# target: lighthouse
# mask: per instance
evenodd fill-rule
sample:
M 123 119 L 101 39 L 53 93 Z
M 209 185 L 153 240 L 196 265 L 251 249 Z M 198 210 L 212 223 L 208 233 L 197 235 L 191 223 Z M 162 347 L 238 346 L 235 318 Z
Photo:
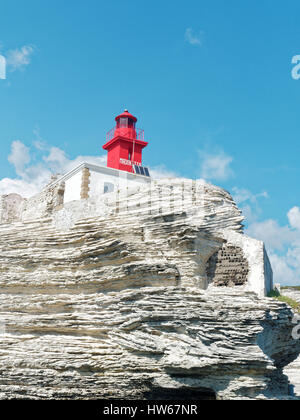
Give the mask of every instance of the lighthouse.
M 149 144 L 144 141 L 144 130 L 136 128 L 137 118 L 131 114 L 130 114 L 127 109 L 115 118 L 116 126 L 107 133 L 106 139 L 106 143 L 102 148 L 108 152 L 107 159 L 107 167 L 134 173 L 145 176 L 149 176 L 148 168 L 144 167 L 142 163 L 142 150 Z
M 145 185 L 149 185 L 152 181 L 147 167 L 143 166 L 142 159 L 142 151 L 149 144 L 144 139 L 144 130 L 136 128 L 137 119 L 126 110 L 115 118 L 116 122 L 115 127 L 107 133 L 106 144 L 102 147 L 108 152 L 107 159 L 107 165 L 105 166 L 86 161 L 82 162 L 77 166 L 48 185 L 48 188 L 57 189 L 59 197 L 58 198 L 59 206 L 73 201 L 86 200 L 91 198 L 95 200 L 100 199 L 100 201 L 103 194 L 113 193 L 118 194 L 132 187 L 137 188 L 141 188 Z

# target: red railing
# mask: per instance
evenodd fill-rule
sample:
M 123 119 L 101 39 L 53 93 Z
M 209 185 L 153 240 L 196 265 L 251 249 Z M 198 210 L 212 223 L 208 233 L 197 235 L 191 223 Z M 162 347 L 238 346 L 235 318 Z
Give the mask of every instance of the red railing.
M 144 141 L 144 130 L 137 128 L 134 130 L 136 131 L 136 135 L 135 139 L 137 140 Z M 106 142 L 108 142 L 114 138 L 115 137 L 115 133 L 116 127 L 113 127 L 106 135 Z

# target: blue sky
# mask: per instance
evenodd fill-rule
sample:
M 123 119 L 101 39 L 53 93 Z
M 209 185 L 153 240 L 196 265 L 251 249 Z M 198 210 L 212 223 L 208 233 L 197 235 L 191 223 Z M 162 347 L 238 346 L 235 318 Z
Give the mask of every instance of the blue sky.
M 157 176 L 169 174 L 193 178 L 203 178 L 230 191 L 245 211 L 248 233 L 264 240 L 272 259 L 276 280 L 284 284 L 300 284 L 300 199 L 299 194 L 300 156 L 299 127 L 300 80 L 291 78 L 292 57 L 300 53 L 299 1 L 241 0 L 134 1 L 70 0 L 1 0 L 0 31 L 0 53 L 7 58 L 7 77 L 0 81 L 0 135 L 2 150 L 0 157 L 0 195 L 16 189 L 28 194 L 44 182 L 51 172 L 65 170 L 85 156 L 101 164 L 106 132 L 114 125 L 114 117 L 126 107 L 139 119 L 138 125 L 144 129 L 149 145 L 144 154 L 144 160 Z

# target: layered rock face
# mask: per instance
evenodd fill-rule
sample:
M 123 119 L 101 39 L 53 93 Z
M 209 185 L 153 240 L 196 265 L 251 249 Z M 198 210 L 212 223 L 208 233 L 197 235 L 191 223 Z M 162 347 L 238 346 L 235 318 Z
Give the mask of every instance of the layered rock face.
M 47 229 L 49 224 L 56 230 L 67 233 L 80 230 L 80 220 L 86 220 L 105 233 L 115 230 L 117 238 L 129 243 L 134 253 L 141 254 L 140 259 L 149 258 L 159 262 L 168 261 L 177 267 L 182 285 L 196 285 L 204 290 L 211 284 L 220 285 L 243 285 L 244 290 L 254 291 L 260 296 L 264 296 L 273 288 L 272 271 L 263 243 L 241 234 L 243 217 L 228 192 L 204 182 L 184 179 L 176 179 L 151 183 L 140 187 L 129 187 L 114 193 L 98 195 L 87 199 L 75 201 L 62 205 L 64 192 L 63 185 L 59 181 L 47 188 L 40 194 L 29 200 L 20 200 L 19 205 L 10 215 L 15 214 L 15 218 L 10 218 L 10 222 L 35 223 L 39 220 L 43 220 Z M 208 261 L 212 256 L 211 265 Z
M 207 292 L 200 291 L 196 288 L 179 288 L 171 286 L 133 289 L 108 294 L 94 293 L 33 293 L 26 295 L 1 295 L 1 317 L 7 328 L 0 345 L 1 361 L 0 398 L 123 398 L 127 399 L 236 398 L 269 398 L 287 394 L 287 383 L 278 368 L 292 360 L 297 351 L 290 339 L 290 312 L 285 306 L 266 300 L 259 300 L 254 294 L 216 290 Z
M 44 206 L 40 196 L 24 203 L 17 222 L 0 225 L 0 316 L 1 328 L 0 357 L 1 363 L 0 398 L 143 398 L 147 399 L 216 398 L 268 398 L 288 395 L 288 382 L 281 369 L 296 358 L 300 350 L 300 342 L 291 338 L 293 312 L 284 304 L 262 297 L 271 281 L 271 271 L 263 244 L 242 234 L 242 216 L 227 191 L 203 183 L 191 182 L 183 187 L 181 180 L 167 180 L 150 186 L 70 203 L 60 209 L 55 199 L 52 206 Z M 222 258 L 226 260 L 223 283 L 222 278 Z M 35 204 L 37 210 L 35 218 L 31 202 Z
M 300 397 L 300 355 L 297 359 L 290 364 L 286 366 L 284 370 L 284 374 L 289 378 L 290 386 L 290 393 L 299 397 Z M 292 299 L 300 304 L 300 290 L 293 288 L 286 288 L 281 290 L 281 294 L 288 297 Z M 294 338 L 299 341 L 300 339 L 300 314 L 295 313 L 293 320 L 293 326 L 294 324 L 293 332 Z

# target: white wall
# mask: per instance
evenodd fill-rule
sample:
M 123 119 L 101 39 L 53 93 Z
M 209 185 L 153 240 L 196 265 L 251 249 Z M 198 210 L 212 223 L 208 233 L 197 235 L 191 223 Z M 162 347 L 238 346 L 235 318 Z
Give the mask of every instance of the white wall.
M 89 197 L 100 196 L 98 195 L 104 194 L 104 188 L 106 183 L 113 184 L 114 186 L 114 191 L 115 193 L 118 189 L 123 190 L 129 187 L 139 186 L 143 184 L 148 184 L 150 180 L 135 174 L 128 174 L 122 171 L 117 171 L 111 174 L 99 172 L 94 170 L 90 169 L 90 188 Z
M 121 190 L 126 190 L 127 187 L 135 187 L 151 183 L 151 178 L 110 168 L 92 165 L 85 163 L 62 178 L 65 184 L 64 204 L 73 201 L 81 200 L 81 192 L 83 169 L 88 168 L 90 172 L 89 185 L 89 197 L 97 197 L 105 193 L 104 188 L 106 184 L 110 185 L 109 192 Z
M 266 250 L 264 245 L 264 264 L 265 282 L 265 291 L 266 295 L 274 288 L 273 279 L 273 272 L 269 258 L 266 251 Z
M 82 168 L 80 171 L 76 173 L 72 176 L 69 179 L 65 180 L 65 188 L 64 199 L 64 203 L 67 203 L 73 201 L 82 199 L 81 198 L 81 194 L 82 174 Z
M 242 248 L 243 253 L 248 262 L 249 268 L 249 272 L 246 285 L 244 286 L 245 290 L 252 291 L 258 294 L 259 297 L 265 297 L 273 288 L 273 275 L 270 263 L 263 242 L 249 237 L 243 234 L 242 234 L 227 230 L 224 233 L 224 237 L 229 243 Z

